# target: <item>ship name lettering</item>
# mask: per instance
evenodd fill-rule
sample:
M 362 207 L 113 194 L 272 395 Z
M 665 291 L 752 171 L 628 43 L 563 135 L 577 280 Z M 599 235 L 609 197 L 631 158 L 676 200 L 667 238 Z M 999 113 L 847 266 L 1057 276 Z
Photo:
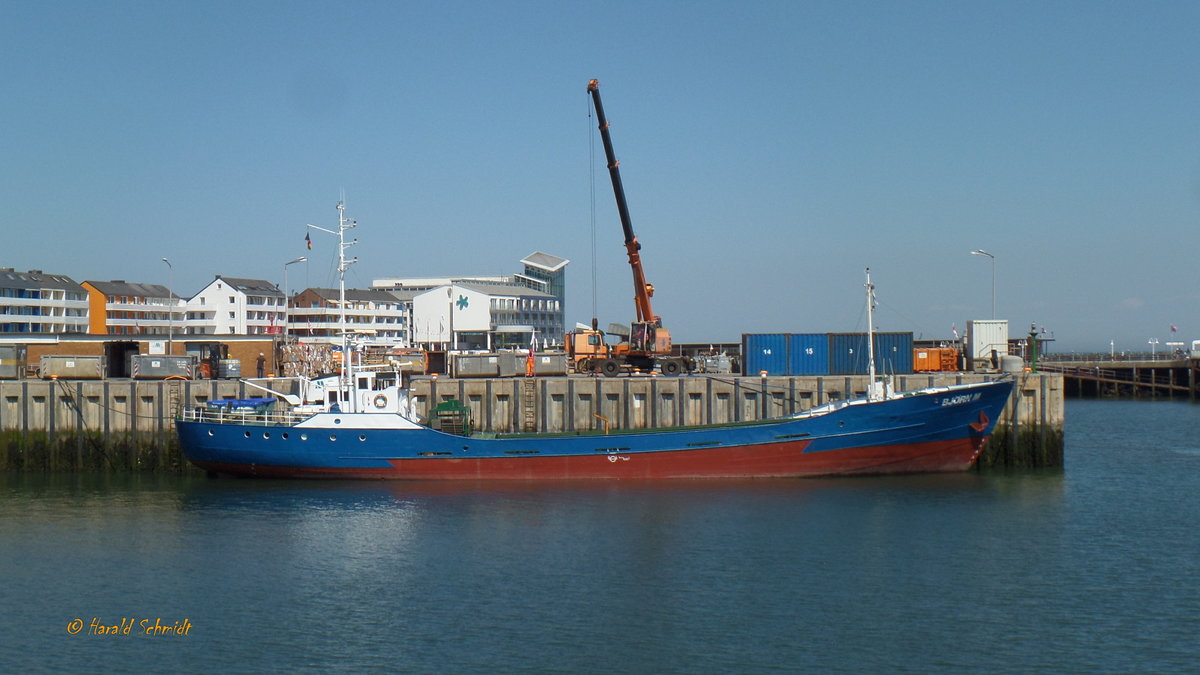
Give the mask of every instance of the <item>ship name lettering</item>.
M 977 392 L 972 394 L 962 394 L 942 399 L 941 404 L 943 407 L 948 406 L 959 405 L 979 400 L 981 393 Z

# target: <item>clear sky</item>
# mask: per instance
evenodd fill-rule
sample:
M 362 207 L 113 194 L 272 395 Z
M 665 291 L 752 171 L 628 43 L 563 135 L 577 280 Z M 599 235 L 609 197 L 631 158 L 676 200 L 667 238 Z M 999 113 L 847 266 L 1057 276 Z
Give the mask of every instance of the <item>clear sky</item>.
M 1148 341 L 1200 339 L 1196 264 L 1200 236 L 1200 2 L 807 2 L 231 2 L 0 0 L 0 265 L 67 274 L 75 279 L 168 283 L 168 256 L 177 293 L 191 296 L 218 274 L 283 281 L 283 262 L 305 254 L 312 260 L 288 268 L 291 289 L 336 285 L 333 237 L 314 231 L 312 252 L 303 248 L 307 222 L 333 229 L 340 195 L 359 225 L 348 284 L 361 289 L 380 277 L 512 273 L 534 249 L 569 258 L 567 323 L 588 322 L 593 314 L 592 185 L 595 190 L 597 312 L 602 326 L 633 317 L 632 282 L 585 82 L 598 77 L 657 311 L 678 342 L 737 341 L 743 332 L 819 332 L 864 330 L 863 268 L 870 266 L 879 293 L 878 327 L 938 339 L 992 314 L 992 262 L 968 252 L 979 247 L 995 254 L 996 312 L 1020 334 L 1033 322 L 1053 333 L 1058 351 L 1148 350 Z

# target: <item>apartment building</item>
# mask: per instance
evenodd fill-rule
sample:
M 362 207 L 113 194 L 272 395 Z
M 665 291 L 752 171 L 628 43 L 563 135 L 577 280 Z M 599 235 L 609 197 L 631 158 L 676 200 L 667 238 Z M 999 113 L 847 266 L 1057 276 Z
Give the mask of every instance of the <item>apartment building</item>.
M 47 274 L 40 270 L 18 272 L 11 268 L 0 268 L 0 334 L 27 333 L 86 333 L 88 329 L 88 304 L 86 290 L 68 276 L 57 274 Z
M 264 280 L 218 276 L 198 293 L 186 302 L 186 330 L 189 335 L 269 335 L 282 334 L 285 317 L 285 296 L 273 283 Z
M 402 300 L 391 293 L 379 290 L 346 289 L 345 294 L 346 329 L 356 334 L 361 342 L 367 344 L 374 343 L 404 346 L 409 344 L 409 329 L 408 312 Z M 290 299 L 288 310 L 287 335 L 309 342 L 340 343 L 340 320 L 341 316 L 340 293 L 338 289 L 308 288 Z
M 96 335 L 163 335 L 183 333 L 186 311 L 184 303 L 165 286 L 153 284 L 133 283 L 122 280 L 104 281 L 87 280 L 80 285 L 87 291 L 89 310 L 88 333 Z

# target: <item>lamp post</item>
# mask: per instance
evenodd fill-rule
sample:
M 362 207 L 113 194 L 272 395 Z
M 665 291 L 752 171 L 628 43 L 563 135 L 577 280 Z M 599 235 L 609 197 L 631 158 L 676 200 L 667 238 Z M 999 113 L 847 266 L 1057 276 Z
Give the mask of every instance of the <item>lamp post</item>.
M 996 319 L 996 295 L 995 256 L 987 251 L 981 249 L 977 249 L 970 252 L 973 255 L 985 256 L 991 259 L 992 263 L 992 319 Z
M 168 347 L 167 351 L 168 355 L 173 355 L 173 312 L 175 303 L 173 291 L 173 265 L 167 257 L 162 257 L 162 262 L 166 263 L 169 269 L 168 276 L 168 319 L 169 323 L 168 330 Z
M 1148 340 L 1148 344 L 1150 344 L 1152 352 L 1151 353 L 1151 360 L 1155 360 L 1156 346 L 1161 342 L 1156 338 L 1152 338 Z
M 307 257 L 302 256 L 287 262 L 283 265 L 284 281 L 284 289 L 283 287 L 284 301 L 283 334 L 285 341 L 288 336 L 290 312 L 289 311 L 289 303 L 290 299 L 288 287 L 288 266 L 295 263 L 303 262 L 307 262 Z
M 454 339 L 454 307 L 455 303 L 453 298 L 454 290 L 453 282 L 447 289 L 449 303 L 448 308 L 449 333 L 447 343 L 447 353 L 451 352 L 456 346 Z

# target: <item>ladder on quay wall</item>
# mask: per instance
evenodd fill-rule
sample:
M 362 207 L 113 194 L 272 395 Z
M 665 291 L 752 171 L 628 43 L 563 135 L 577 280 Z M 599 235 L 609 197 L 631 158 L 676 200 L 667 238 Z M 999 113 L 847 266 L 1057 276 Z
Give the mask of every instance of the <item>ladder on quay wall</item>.
M 522 407 L 523 413 L 523 431 L 528 432 L 537 432 L 537 381 L 532 378 L 526 378 L 523 382 Z
M 174 426 L 174 420 L 182 413 L 182 395 L 183 381 L 179 379 L 167 379 L 165 383 L 167 391 L 167 424 L 172 427 Z

